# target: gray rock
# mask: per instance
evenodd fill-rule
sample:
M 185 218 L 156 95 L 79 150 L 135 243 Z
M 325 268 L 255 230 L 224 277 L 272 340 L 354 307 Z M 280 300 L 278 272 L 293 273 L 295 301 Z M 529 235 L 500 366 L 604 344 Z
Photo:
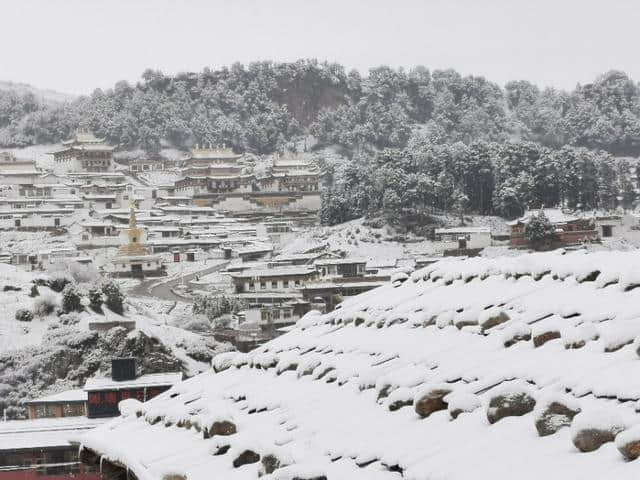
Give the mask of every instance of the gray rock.
M 540 414 L 536 420 L 535 425 L 538 432 L 539 436 L 547 436 L 555 433 L 564 427 L 570 426 L 573 419 L 580 411 L 580 409 L 574 410 L 556 400 L 547 406 Z
M 415 412 L 423 418 L 430 416 L 434 412 L 447 409 L 448 405 L 444 400 L 445 396 L 451 393 L 451 389 L 441 388 L 435 388 L 426 392 L 415 401 Z
M 225 436 L 231 435 L 237 433 L 236 425 L 230 421 L 225 420 L 213 422 L 211 426 L 203 431 L 203 436 L 205 439 L 210 438 L 216 435 Z
M 527 392 L 523 391 L 518 393 L 502 394 L 498 395 L 491 398 L 487 412 L 487 418 L 490 423 L 493 424 L 506 417 L 515 416 L 521 416 L 531 412 L 534 409 L 536 402 Z
M 551 330 L 553 331 L 548 331 L 540 334 L 533 337 L 533 341 L 535 348 L 539 347 L 543 345 L 547 342 L 554 339 L 560 338 L 561 336 L 560 332 L 556 330 Z
M 613 427 L 608 429 L 594 428 L 586 428 L 581 430 L 574 435 L 573 442 L 576 447 L 582 452 L 591 452 L 596 450 L 606 443 L 614 441 L 616 436 L 623 428 Z
M 640 440 L 634 440 L 622 444 L 618 444 L 618 449 L 623 456 L 628 460 L 634 460 L 640 457 Z
M 483 333 L 492 328 L 498 325 L 506 322 L 510 320 L 509 315 L 503 311 L 500 311 L 497 315 L 493 315 L 482 322 L 481 327 L 481 332 Z
M 234 469 L 241 466 L 253 463 L 257 463 L 260 459 L 260 455 L 252 450 L 244 450 L 233 462 Z

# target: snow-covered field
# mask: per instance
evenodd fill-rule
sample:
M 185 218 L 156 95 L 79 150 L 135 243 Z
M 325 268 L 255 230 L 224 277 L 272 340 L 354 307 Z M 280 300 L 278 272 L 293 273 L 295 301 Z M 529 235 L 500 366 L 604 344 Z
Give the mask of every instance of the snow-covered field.
M 249 353 L 223 353 L 213 360 L 214 369 L 180 384 L 150 402 L 126 406 L 126 415 L 81 437 L 83 445 L 129 467 L 140 480 L 152 480 L 172 473 L 193 480 L 213 478 L 283 480 L 320 478 L 335 479 L 406 479 L 417 480 L 482 478 L 630 480 L 638 478 L 638 462 L 626 461 L 622 453 L 638 452 L 640 384 L 638 350 L 640 343 L 640 258 L 636 252 L 556 252 L 509 257 L 444 260 L 377 289 L 345 301 L 337 311 L 324 315 L 309 312 L 290 332 Z M 563 405 L 564 411 L 550 410 L 553 404 Z

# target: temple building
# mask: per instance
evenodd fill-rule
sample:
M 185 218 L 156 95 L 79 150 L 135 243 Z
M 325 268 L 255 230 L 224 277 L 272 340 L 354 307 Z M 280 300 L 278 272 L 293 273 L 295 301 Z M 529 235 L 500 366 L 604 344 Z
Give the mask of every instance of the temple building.
M 229 148 L 210 147 L 192 149 L 188 158 L 184 160 L 181 170 L 181 178 L 175 182 L 175 191 L 182 195 L 192 196 L 194 205 L 213 207 L 220 211 L 240 212 L 253 211 L 263 212 L 288 210 L 293 211 L 317 212 L 321 206 L 320 193 L 320 173 L 313 164 L 296 160 L 288 162 L 276 160 L 272 168 L 265 172 L 258 174 L 249 166 L 242 163 L 242 155 L 236 154 Z
M 181 179 L 176 182 L 176 189 L 183 191 L 189 191 L 193 194 L 198 193 L 214 193 L 247 192 L 251 191 L 251 185 L 254 180 L 254 175 L 245 173 L 246 167 L 238 161 L 243 157 L 225 146 L 221 147 L 202 148 L 198 147 L 191 149 L 189 157 L 185 159 L 181 171 Z
M 117 256 L 112 261 L 114 269 L 112 275 L 120 277 L 134 277 L 161 276 L 165 274 L 163 267 L 161 256 L 151 254 L 150 250 L 145 246 L 146 236 L 146 232 L 144 228 L 138 227 L 135 212 L 135 203 L 131 201 L 130 210 L 129 228 L 123 229 L 121 234 L 125 243 L 120 246 Z
M 106 172 L 112 170 L 114 146 L 107 145 L 105 138 L 97 138 L 91 133 L 76 133 L 71 139 L 62 142 L 62 149 L 52 153 L 58 170 L 66 172 Z
M 195 175 L 196 176 L 215 176 L 236 175 L 241 173 L 244 167 L 237 163 L 243 156 L 233 152 L 231 148 L 224 146 L 222 148 L 209 146 L 208 148 L 203 148 L 197 147 L 190 150 L 190 154 L 184 162 L 181 172 L 183 176 Z

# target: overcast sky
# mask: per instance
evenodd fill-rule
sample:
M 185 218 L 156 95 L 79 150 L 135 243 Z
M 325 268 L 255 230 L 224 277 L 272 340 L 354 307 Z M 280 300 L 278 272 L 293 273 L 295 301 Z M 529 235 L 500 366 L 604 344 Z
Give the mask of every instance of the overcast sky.
M 640 81 L 640 63 L 637 50 L 640 43 L 640 1 L 626 0 L 225 0 L 0 0 L 0 80 L 16 81 L 72 93 L 89 93 L 96 87 L 108 88 L 121 79 L 136 82 L 146 67 L 173 73 L 265 59 L 285 61 L 311 57 L 337 62 L 364 72 L 370 67 L 384 64 L 409 68 L 422 64 L 433 70 L 452 67 L 464 74 L 482 75 L 502 85 L 510 79 L 527 79 L 540 85 L 567 88 L 593 80 L 598 74 L 611 69 L 621 69 Z

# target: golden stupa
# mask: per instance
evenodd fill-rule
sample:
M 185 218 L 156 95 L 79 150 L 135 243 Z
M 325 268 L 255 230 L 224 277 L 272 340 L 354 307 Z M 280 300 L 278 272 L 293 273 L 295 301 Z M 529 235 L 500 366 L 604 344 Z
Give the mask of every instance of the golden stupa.
M 145 230 L 137 226 L 137 223 L 135 211 L 135 203 L 132 199 L 130 202 L 130 211 L 129 228 L 125 230 L 129 242 L 124 244 L 119 247 L 118 256 L 141 256 L 150 254 L 149 250 L 144 246 L 145 236 Z

